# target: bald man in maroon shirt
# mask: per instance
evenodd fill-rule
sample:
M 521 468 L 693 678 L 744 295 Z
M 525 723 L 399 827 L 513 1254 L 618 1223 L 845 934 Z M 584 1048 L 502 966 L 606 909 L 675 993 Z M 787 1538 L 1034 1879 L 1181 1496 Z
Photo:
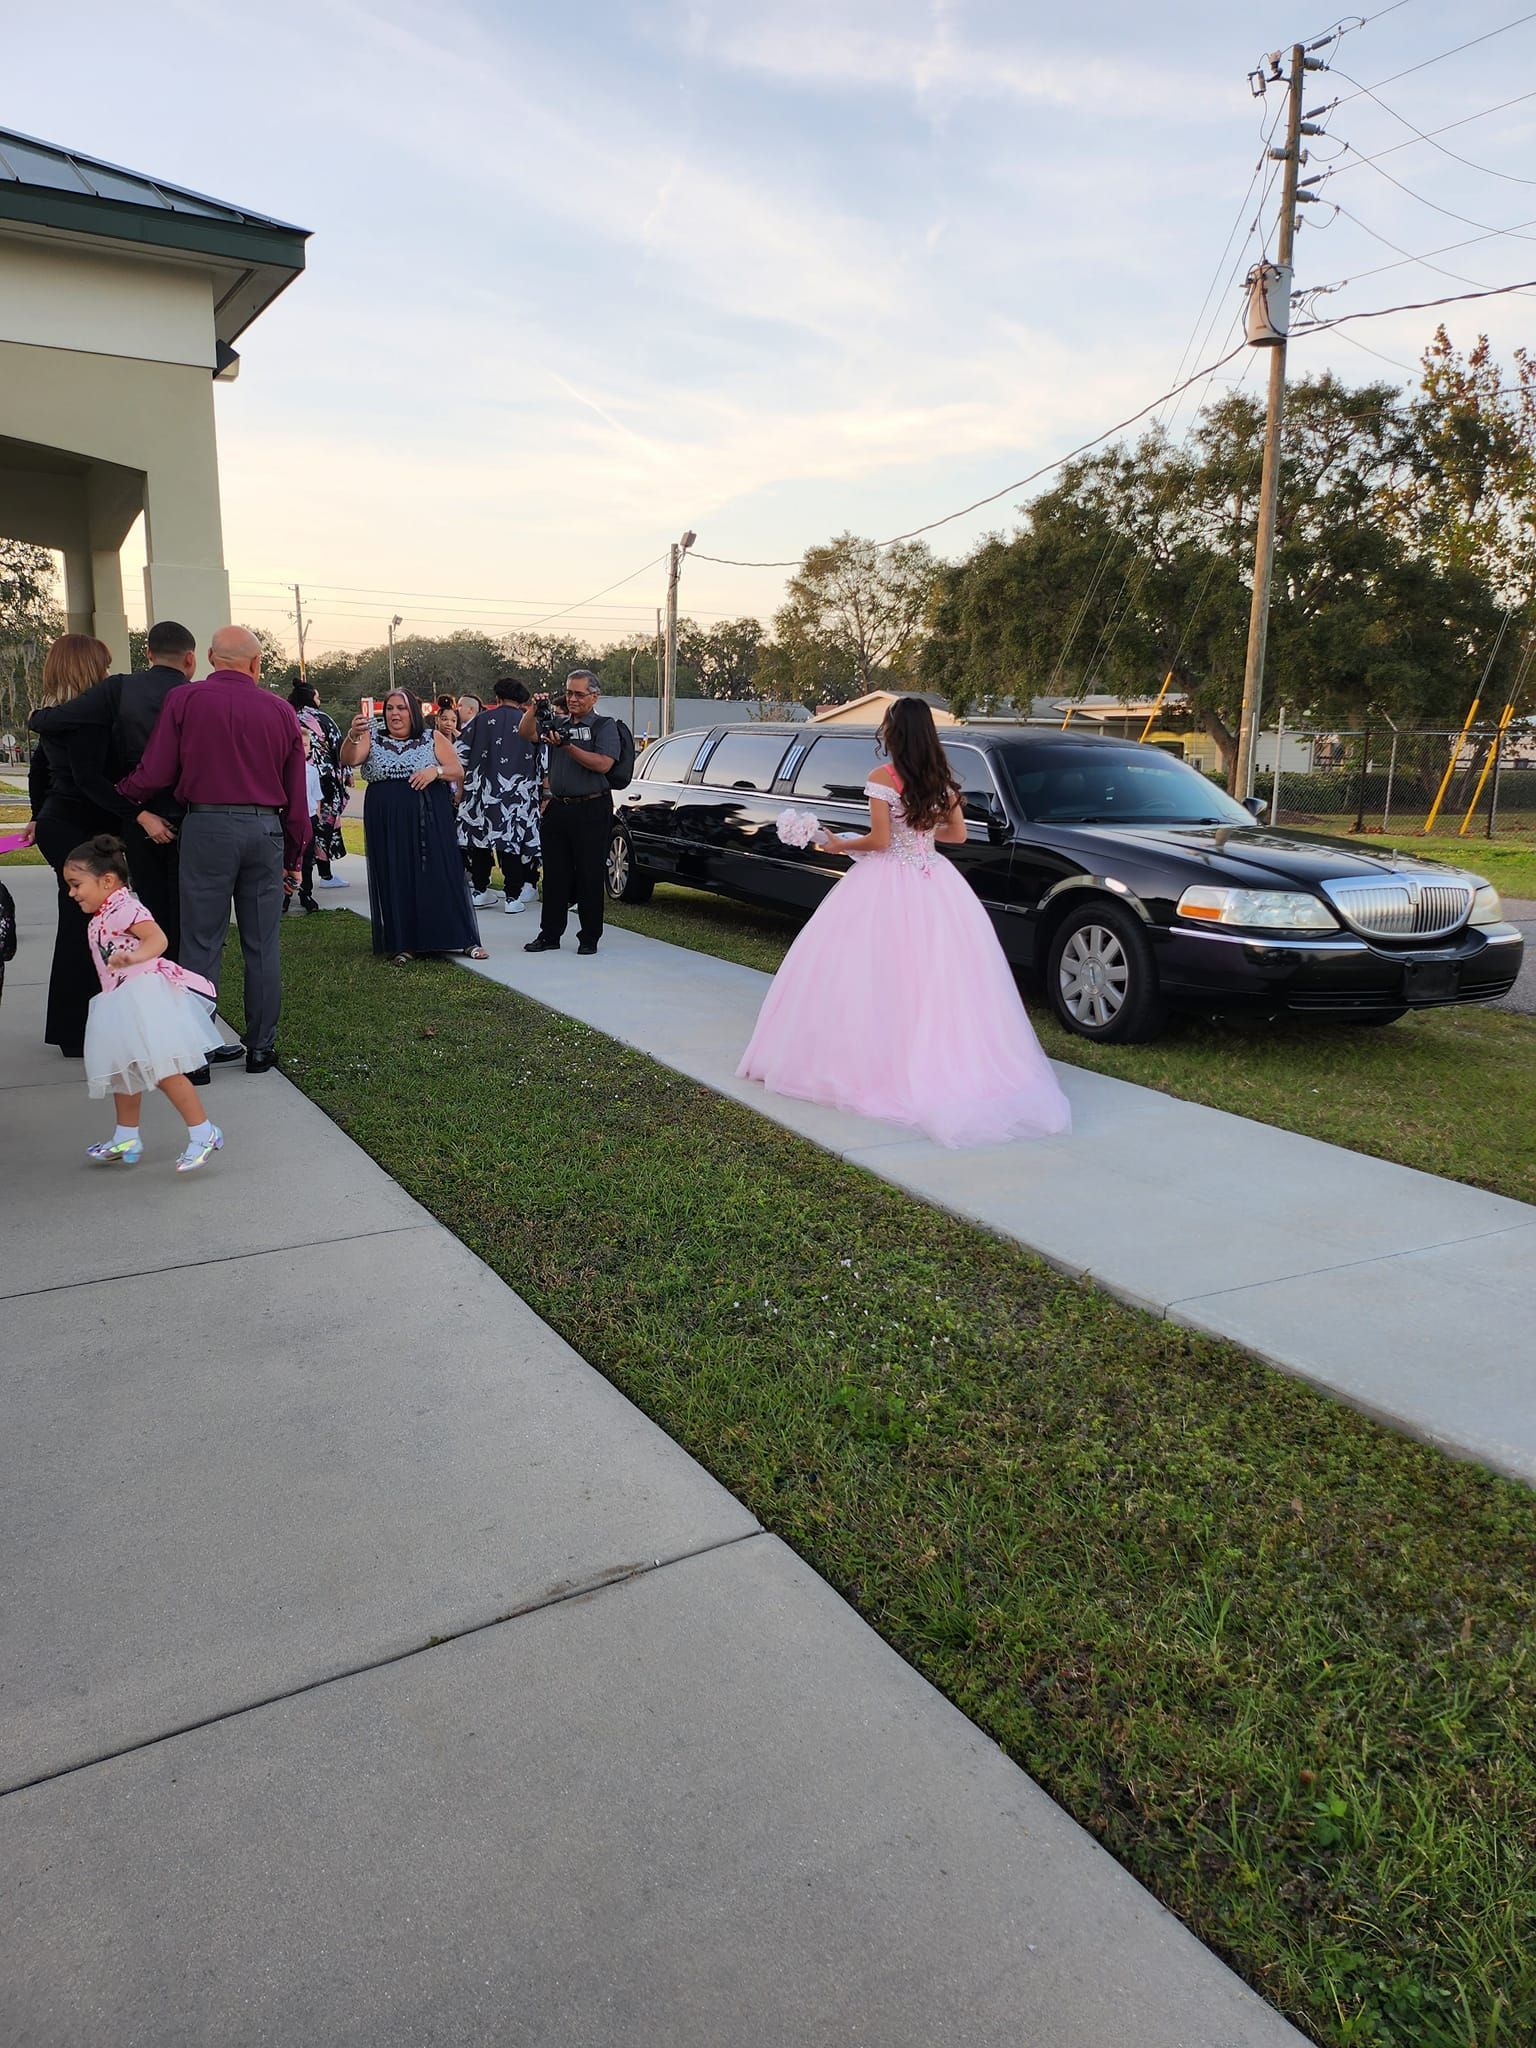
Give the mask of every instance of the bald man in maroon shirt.
M 169 788 L 188 811 L 180 830 L 181 964 L 217 986 L 232 904 L 238 926 L 245 969 L 244 1061 L 248 1072 L 263 1073 L 273 1067 L 281 997 L 279 940 L 285 872 L 296 880 L 309 832 L 304 741 L 297 717 L 285 700 L 260 688 L 261 645 L 249 631 L 228 625 L 213 635 L 208 678 L 169 693 L 138 767 L 117 786 L 124 797 L 139 801 Z M 236 1047 L 224 1049 L 226 1059 L 242 1056 Z

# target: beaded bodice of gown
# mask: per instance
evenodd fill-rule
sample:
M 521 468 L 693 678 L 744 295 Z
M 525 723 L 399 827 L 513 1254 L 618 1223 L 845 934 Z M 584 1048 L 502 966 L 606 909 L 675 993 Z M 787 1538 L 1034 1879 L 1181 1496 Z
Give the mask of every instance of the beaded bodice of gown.
M 917 831 L 906 821 L 899 792 L 893 787 L 872 781 L 866 785 L 865 794 L 872 800 L 881 800 L 890 806 L 891 822 L 891 844 L 882 857 L 893 859 L 906 867 L 925 873 L 932 869 L 935 853 L 935 835 L 933 829 Z
M 362 763 L 361 772 L 365 781 L 403 779 L 436 765 L 435 739 L 432 733 L 426 732 L 420 738 L 400 740 L 387 735 L 376 735 L 372 738 L 369 752 Z

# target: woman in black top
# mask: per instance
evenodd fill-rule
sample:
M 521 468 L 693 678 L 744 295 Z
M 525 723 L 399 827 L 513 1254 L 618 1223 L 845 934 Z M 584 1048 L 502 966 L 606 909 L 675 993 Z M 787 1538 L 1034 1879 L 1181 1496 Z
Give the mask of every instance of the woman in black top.
M 91 1000 L 99 991 L 99 980 L 88 949 L 88 919 L 69 896 L 61 871 L 72 849 L 98 833 L 121 831 L 122 811 L 108 774 L 108 726 L 92 725 L 58 738 L 37 738 L 29 771 L 29 796 L 32 810 L 31 837 L 55 871 L 58 885 L 58 921 L 48 994 L 45 1036 L 67 1058 L 83 1057 L 86 1011 Z M 43 672 L 44 704 L 64 703 L 104 678 L 112 666 L 109 648 L 91 635 L 67 634 L 49 649 Z

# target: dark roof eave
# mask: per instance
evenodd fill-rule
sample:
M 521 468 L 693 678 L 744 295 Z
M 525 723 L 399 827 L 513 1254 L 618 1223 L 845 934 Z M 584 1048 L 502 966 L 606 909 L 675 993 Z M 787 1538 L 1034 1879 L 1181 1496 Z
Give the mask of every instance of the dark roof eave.
M 0 221 L 10 220 L 248 265 L 266 265 L 298 274 L 304 270 L 307 230 L 142 208 L 88 194 L 74 194 L 0 180 Z

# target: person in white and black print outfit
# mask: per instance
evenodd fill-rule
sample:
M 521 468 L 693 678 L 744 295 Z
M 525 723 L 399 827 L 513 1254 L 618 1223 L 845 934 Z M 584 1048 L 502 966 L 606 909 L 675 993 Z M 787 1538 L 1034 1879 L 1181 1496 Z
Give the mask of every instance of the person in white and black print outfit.
M 458 750 L 466 772 L 457 821 L 477 907 L 489 905 L 492 861 L 501 867 L 506 913 L 520 913 L 535 901 L 540 859 L 540 803 L 543 775 L 543 747 L 522 737 L 521 724 L 531 696 L 526 686 L 515 677 L 503 677 L 495 685 L 496 705 L 479 712 L 458 738 Z
M 575 670 L 568 676 L 565 692 L 571 723 L 568 734 L 551 736 L 546 742 L 550 798 L 544 813 L 542 830 L 543 900 L 540 934 L 523 949 L 536 953 L 559 948 L 573 900 L 578 907 L 578 953 L 595 954 L 603 926 L 605 868 L 612 830 L 612 793 L 606 777 L 620 755 L 620 737 L 615 721 L 597 711 L 598 679 L 590 670 Z M 537 700 L 526 712 L 519 729 L 524 740 L 537 740 Z

